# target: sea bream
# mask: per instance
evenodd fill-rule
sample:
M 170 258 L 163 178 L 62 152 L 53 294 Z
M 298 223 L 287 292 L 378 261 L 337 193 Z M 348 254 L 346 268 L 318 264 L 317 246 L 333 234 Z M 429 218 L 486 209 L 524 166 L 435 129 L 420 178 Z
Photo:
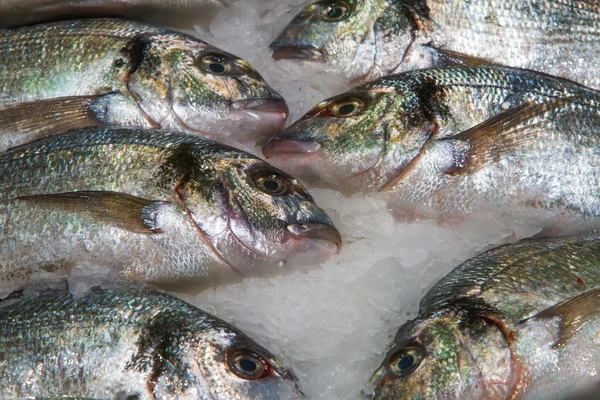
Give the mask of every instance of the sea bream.
M 337 253 L 341 238 L 328 216 L 319 208 L 299 181 L 250 154 L 209 140 L 169 132 L 107 128 L 84 128 L 14 148 L 0 155 L 0 290 L 14 290 L 24 286 L 31 274 L 51 273 L 61 277 L 76 269 L 84 272 L 91 265 L 114 271 L 118 278 L 147 282 L 189 284 L 199 286 L 213 285 L 251 275 L 271 275 L 291 270 L 296 266 L 318 263 Z
M 0 397 L 4 399 L 80 399 L 165 400 L 178 399 L 203 400 L 258 399 L 267 400 L 304 398 L 295 375 L 269 352 L 247 336 L 224 321 L 172 296 L 151 291 L 118 290 L 94 288 L 89 295 L 74 298 L 67 292 L 49 292 L 0 307 Z
M 386 75 L 416 69 L 485 61 L 535 70 L 571 79 L 596 87 L 600 86 L 600 3 L 595 0 L 511 0 L 505 1 L 485 0 L 454 1 L 450 0 L 324 0 L 309 5 L 297 15 L 271 45 L 274 59 L 292 59 L 323 63 L 323 69 L 332 69 L 357 81 L 366 81 Z
M 599 385 L 600 347 L 600 235 L 593 233 L 555 239 L 527 240 L 488 251 L 458 266 L 431 289 L 421 301 L 417 318 L 401 326 L 385 359 L 372 378 L 377 400 L 520 399 L 524 400 L 597 398 Z
M 170 26 L 191 28 L 197 24 L 207 25 L 218 12 L 229 5 L 230 0 L 0 0 L 0 28 L 10 28 L 42 22 L 69 18 L 110 17 L 118 17 Z
M 455 219 L 479 210 L 489 211 L 519 219 L 530 218 L 549 229 L 583 230 L 598 227 L 600 212 L 598 189 L 600 185 L 600 93 L 566 80 L 531 71 L 501 67 L 452 67 L 408 72 L 379 79 L 322 102 L 272 140 L 263 150 L 268 160 L 308 184 L 337 189 L 347 194 L 359 192 L 386 192 L 394 208 L 403 214 Z
M 0 150 L 58 132 L 80 127 L 113 125 L 177 130 L 251 148 L 269 139 L 284 127 L 288 111 L 285 102 L 246 61 L 190 36 L 159 27 L 117 19 L 89 19 L 35 25 L 13 30 L 0 31 L 0 124 Z

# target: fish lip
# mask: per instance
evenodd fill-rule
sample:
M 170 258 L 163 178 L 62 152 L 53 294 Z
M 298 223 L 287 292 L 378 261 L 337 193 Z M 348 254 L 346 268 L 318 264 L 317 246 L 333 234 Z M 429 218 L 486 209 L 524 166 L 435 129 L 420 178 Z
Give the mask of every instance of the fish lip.
M 322 240 L 336 243 L 338 254 L 341 248 L 342 242 L 341 234 L 335 227 L 331 225 L 320 223 L 302 223 L 300 224 L 291 224 L 287 226 L 287 230 L 291 233 L 294 238 L 301 239 L 305 239 Z
M 283 115 L 283 119 L 286 119 L 289 114 L 289 109 L 284 99 L 280 99 L 251 98 L 253 99 L 247 99 L 235 101 L 231 103 L 231 109 L 238 111 L 249 111 L 269 113 L 279 113 Z
M 323 146 L 316 141 L 309 140 L 305 141 L 295 140 L 286 140 L 276 140 L 268 143 L 262 148 L 263 154 L 266 158 L 271 158 L 271 157 L 289 154 L 294 154 L 298 155 L 303 154 L 311 154 L 316 152 Z
M 273 51 L 272 56 L 273 60 L 278 60 L 293 59 L 298 60 L 321 61 L 323 58 L 323 52 L 315 47 L 301 46 L 297 46 L 285 45 L 281 46 L 272 44 L 269 48 Z

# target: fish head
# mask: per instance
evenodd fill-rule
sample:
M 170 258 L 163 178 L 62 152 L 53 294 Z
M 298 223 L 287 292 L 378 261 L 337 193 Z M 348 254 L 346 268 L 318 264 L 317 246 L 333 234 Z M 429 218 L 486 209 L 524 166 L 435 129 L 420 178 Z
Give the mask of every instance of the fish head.
M 514 358 L 510 347 L 511 339 L 494 318 L 484 317 L 461 311 L 436 314 L 424 319 L 419 318 L 407 323 L 400 328 L 393 345 L 380 367 L 371 378 L 371 382 L 375 387 L 375 399 L 498 399 L 513 398 L 518 378 L 518 363 Z
M 263 149 L 263 154 L 271 163 L 304 180 L 307 184 L 336 189 L 348 194 L 359 192 L 380 190 L 409 166 L 418 155 L 435 127 L 409 88 L 400 89 L 382 79 L 321 102 L 299 120 L 272 139 Z
M 206 235 L 219 256 L 242 276 L 264 274 L 304 265 L 313 265 L 324 261 L 337 253 L 341 244 L 341 236 L 326 213 L 318 206 L 301 182 L 295 178 L 251 155 L 219 144 L 221 150 L 218 158 L 196 169 L 193 162 L 188 162 L 186 168 L 191 171 L 185 184 L 179 191 L 183 202 L 197 225 Z M 183 164 L 195 158 L 182 154 Z
M 275 60 L 287 59 L 323 63 L 351 78 L 365 80 L 377 69 L 381 69 L 378 76 L 388 73 L 401 62 L 403 54 L 411 43 L 413 24 L 404 8 L 409 1 L 371 0 L 324 0 L 312 4 L 301 10 L 278 37 L 270 45 Z
M 141 64 L 132 75 L 128 87 L 133 91 L 140 106 L 152 121 L 159 126 L 211 137 L 216 140 L 240 143 L 251 148 L 257 144 L 263 144 L 284 128 L 289 111 L 284 99 L 270 87 L 257 71 L 245 60 L 192 38 L 169 35 L 153 38 L 143 51 Z
M 186 396 L 180 394 L 176 398 L 195 399 L 205 398 L 218 399 L 291 399 L 299 399 L 305 397 L 300 387 L 298 379 L 292 370 L 286 366 L 267 350 L 238 330 L 223 322 L 210 318 L 202 320 L 203 324 L 196 331 L 190 332 L 186 339 L 181 342 L 180 360 L 178 360 L 176 371 L 186 365 L 187 370 L 183 379 L 186 384 L 181 386 Z M 166 374 L 156 381 L 154 395 L 158 398 L 174 398 L 173 387 L 179 388 L 172 376 Z
M 243 260 L 254 258 L 268 264 L 276 265 L 276 269 L 289 268 L 301 265 L 309 265 L 323 262 L 338 252 L 341 245 L 341 236 L 326 213 L 318 207 L 302 183 L 297 179 L 258 159 L 249 158 L 231 164 L 230 168 L 222 173 L 222 178 L 227 191 L 229 228 L 232 241 L 226 241 L 228 260 L 236 260 L 236 264 L 240 266 L 250 265 Z

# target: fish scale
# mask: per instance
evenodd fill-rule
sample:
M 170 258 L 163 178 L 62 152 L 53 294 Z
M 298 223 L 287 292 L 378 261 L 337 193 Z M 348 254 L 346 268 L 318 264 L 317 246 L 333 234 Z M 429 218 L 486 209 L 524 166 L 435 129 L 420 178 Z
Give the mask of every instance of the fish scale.
M 363 82 L 387 75 L 417 69 L 455 65 L 472 65 L 478 63 L 490 63 L 531 69 L 574 80 L 597 88 L 600 84 L 599 72 L 600 5 L 597 1 L 559 0 L 510 0 L 506 1 L 488 0 L 457 1 L 449 0 L 376 0 L 352 1 L 327 0 L 314 3 L 303 10 L 285 29 L 271 45 L 275 59 L 307 59 L 325 64 L 355 81 Z M 328 20 L 325 13 L 329 8 L 350 10 L 338 19 Z
M 600 63 L 596 48 L 600 34 L 600 4 L 596 1 L 557 1 L 547 0 L 538 2 L 502 1 L 474 1 L 458 2 L 433 0 L 428 2 L 430 18 L 439 26 L 447 43 L 444 48 L 479 57 L 510 66 L 528 68 L 575 80 L 589 86 L 598 87 L 600 82 L 597 73 Z
M 0 150 L 68 130 L 90 126 L 120 126 L 171 129 L 252 148 L 256 144 L 283 128 L 288 111 L 284 101 L 247 62 L 193 37 L 166 29 L 137 22 L 106 18 L 56 22 L 0 31 L 0 56 L 3 60 L 0 74 Z M 210 70 L 215 67 L 222 68 L 222 72 Z
M 5 291 L 22 287 L 31 275 L 43 271 L 63 276 L 78 268 L 86 269 L 90 264 L 110 269 L 116 277 L 160 283 L 183 282 L 194 285 L 213 285 L 224 280 L 237 280 L 246 275 L 268 274 L 325 259 L 336 253 L 341 241 L 339 234 L 324 211 L 318 207 L 300 182 L 251 155 L 216 142 L 181 134 L 158 131 L 86 128 L 11 149 L 0 156 L 0 219 L 8 221 L 0 229 L 0 287 Z M 276 193 L 260 184 L 265 180 L 275 186 Z
M 468 214 L 482 211 L 500 219 L 519 218 L 552 233 L 581 231 L 597 228 L 600 206 L 597 201 L 599 178 L 600 98 L 598 92 L 570 81 L 532 71 L 496 66 L 461 66 L 411 71 L 378 79 L 326 100 L 316 106 L 303 117 L 274 138 L 263 150 L 267 159 L 288 172 L 314 185 L 337 189 L 349 194 L 359 192 L 385 191 L 390 205 L 401 213 L 439 218 L 448 221 L 457 220 Z M 350 105 L 353 111 L 348 116 L 336 114 L 337 106 Z
M 44 292 L 37 297 L 23 299 L 0 307 L 1 333 L 0 398 L 70 398 L 153 399 L 289 399 L 303 397 L 293 372 L 285 367 L 270 353 L 244 334 L 223 321 L 172 296 L 151 291 L 93 288 L 90 294 L 75 299 L 68 292 Z M 237 355 L 265 370 L 264 374 L 250 379 L 239 376 L 240 367 L 230 360 Z
M 114 16 L 125 17 L 129 19 L 182 27 L 187 25 L 191 28 L 196 24 L 208 24 L 212 18 L 219 10 L 228 5 L 228 0 L 91 0 L 1 0 L 0 5 L 0 27 L 16 27 L 44 21 L 48 21 L 78 17 L 105 16 Z
M 598 346 L 600 279 L 598 272 L 600 241 L 597 232 L 553 239 L 530 239 L 488 251 L 460 265 L 430 289 L 421 301 L 417 318 L 404 324 L 398 331 L 391 350 L 373 379 L 376 389 L 375 399 L 415 399 L 424 396 L 431 399 L 483 398 L 558 399 L 573 399 L 596 393 L 598 381 L 596 374 L 600 357 Z M 409 354 L 414 360 L 405 359 Z

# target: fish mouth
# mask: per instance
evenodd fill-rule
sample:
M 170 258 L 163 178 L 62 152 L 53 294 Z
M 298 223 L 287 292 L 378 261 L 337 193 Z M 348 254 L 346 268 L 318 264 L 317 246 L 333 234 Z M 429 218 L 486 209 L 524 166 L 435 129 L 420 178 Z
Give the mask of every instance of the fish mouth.
M 342 244 L 342 239 L 338 230 L 334 227 L 330 225 L 319 223 L 305 223 L 303 224 L 292 224 L 287 226 L 287 230 L 291 233 L 292 237 L 296 239 L 307 239 L 324 241 L 332 243 L 336 245 L 338 254 Z
M 300 60 L 319 61 L 323 59 L 323 53 L 319 50 L 313 47 L 280 46 L 275 46 L 271 45 L 270 48 L 273 50 L 272 57 L 274 60 L 278 60 L 293 59 Z
M 314 153 L 321 148 L 321 144 L 315 141 L 280 140 L 268 142 L 263 148 L 263 155 L 267 158 L 283 155 L 297 155 Z
M 266 99 L 256 98 L 254 99 L 248 99 L 236 101 L 231 103 L 231 108 L 236 111 L 250 111 L 262 113 L 277 113 L 282 114 L 283 119 L 285 120 L 289 114 L 289 109 L 284 99 Z
M 247 133 L 242 137 L 238 138 L 238 142 L 253 150 L 255 146 L 262 146 L 285 128 L 286 121 L 289 114 L 289 110 L 286 102 L 282 99 L 266 99 L 257 98 L 235 101 L 230 104 L 230 113 L 235 115 L 240 125 L 233 128 Z

